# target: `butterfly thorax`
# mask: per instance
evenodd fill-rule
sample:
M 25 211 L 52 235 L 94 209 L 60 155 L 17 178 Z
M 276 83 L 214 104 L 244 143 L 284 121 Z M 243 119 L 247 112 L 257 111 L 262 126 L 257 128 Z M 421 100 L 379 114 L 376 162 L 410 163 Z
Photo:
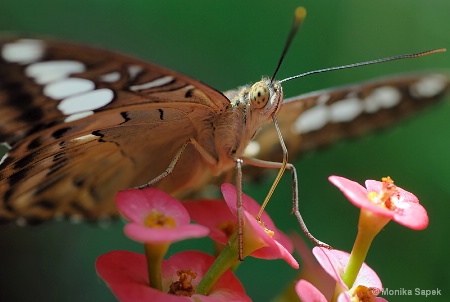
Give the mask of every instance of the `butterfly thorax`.
M 215 123 L 215 142 L 218 159 L 217 172 L 219 173 L 233 166 L 235 159 L 242 156 L 246 147 L 251 140 L 262 126 L 271 121 L 272 115 L 277 113 L 283 99 L 283 93 L 281 85 L 267 78 L 263 78 L 262 80 L 254 84 L 241 87 L 239 91 L 230 91 L 225 94 L 231 97 L 230 104 L 223 113 L 217 119 Z

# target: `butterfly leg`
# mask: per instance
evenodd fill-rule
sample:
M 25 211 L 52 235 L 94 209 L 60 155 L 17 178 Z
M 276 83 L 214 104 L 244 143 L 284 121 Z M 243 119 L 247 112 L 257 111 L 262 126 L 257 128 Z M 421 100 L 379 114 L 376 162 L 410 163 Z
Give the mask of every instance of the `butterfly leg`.
M 156 177 L 148 182 L 142 185 L 136 187 L 136 188 L 141 189 L 151 186 L 157 183 L 161 180 L 168 176 L 170 174 L 171 174 L 176 165 L 187 146 L 190 142 L 191 141 L 188 141 L 184 143 L 180 149 L 176 154 L 170 163 L 166 170 Z
M 202 156 L 206 161 L 212 165 L 217 165 L 217 160 L 206 150 L 193 138 L 190 138 L 190 140 L 184 143 L 178 152 L 177 152 L 165 171 L 164 171 L 159 175 L 150 181 L 142 185 L 135 187 L 141 189 L 151 186 L 157 183 L 166 177 L 171 174 L 177 163 L 181 157 L 184 151 L 189 144 L 192 144 L 195 148 Z
M 293 194 L 292 201 L 292 212 L 296 217 L 304 234 L 315 244 L 322 247 L 331 248 L 329 245 L 319 240 L 312 235 L 309 231 L 301 215 L 299 210 L 298 193 L 298 182 L 297 173 L 295 168 L 293 164 L 287 163 L 285 166 L 286 169 L 291 171 L 292 183 L 292 190 Z M 262 160 L 251 158 L 247 158 L 243 157 L 243 163 L 249 165 L 257 167 L 273 169 L 279 169 L 283 168 L 283 163 Z
M 242 261 L 244 260 L 243 253 L 243 233 L 244 219 L 243 215 L 242 196 L 242 168 L 243 160 L 239 158 L 235 158 L 236 166 L 236 176 L 237 198 L 237 202 L 236 208 L 237 206 L 238 226 L 238 247 L 239 245 L 238 252 L 239 260 Z

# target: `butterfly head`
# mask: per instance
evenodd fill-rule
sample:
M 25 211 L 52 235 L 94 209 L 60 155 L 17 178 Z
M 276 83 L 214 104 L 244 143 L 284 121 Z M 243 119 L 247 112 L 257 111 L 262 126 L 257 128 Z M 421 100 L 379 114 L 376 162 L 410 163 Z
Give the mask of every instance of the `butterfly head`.
M 260 110 L 269 115 L 276 114 L 279 108 L 283 98 L 283 93 L 282 89 L 281 84 L 277 82 L 273 82 L 267 78 L 263 78 L 262 80 L 253 84 L 250 88 L 248 94 L 249 101 L 252 108 Z

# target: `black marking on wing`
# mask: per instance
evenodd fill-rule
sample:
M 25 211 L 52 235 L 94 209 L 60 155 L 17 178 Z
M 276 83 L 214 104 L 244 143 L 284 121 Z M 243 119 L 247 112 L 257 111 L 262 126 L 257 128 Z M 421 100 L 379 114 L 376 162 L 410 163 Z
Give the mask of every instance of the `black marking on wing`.
M 64 152 L 56 154 L 55 154 L 53 158 L 53 160 L 54 162 L 64 157 L 65 155 L 66 157 L 66 153 Z
M 72 128 L 68 127 L 63 127 L 65 128 L 61 128 L 53 132 L 52 135 L 53 138 L 58 139 L 62 138 L 66 132 L 67 132 Z
M 190 88 L 192 89 L 188 89 L 185 94 L 185 98 L 191 98 L 193 96 L 193 92 L 194 88 Z
M 128 115 L 128 112 L 122 112 L 119 114 L 123 117 L 124 121 L 118 125 L 122 125 L 128 122 L 129 120 L 130 122 L 130 119 Z
M 21 170 L 13 174 L 8 178 L 8 182 L 11 187 L 15 186 L 15 185 L 26 177 L 31 167 L 26 167 Z
M 35 122 L 41 120 L 44 116 L 45 115 L 44 111 L 39 107 L 35 106 L 28 109 L 21 114 L 20 119 L 21 119 L 28 122 Z
M 37 195 L 42 194 L 40 193 L 44 192 L 56 184 L 57 184 L 60 178 L 52 178 L 51 181 L 47 181 L 39 185 L 34 194 Z
M 28 154 L 19 160 L 15 163 L 14 164 L 14 169 L 17 170 L 21 169 L 27 166 L 33 162 L 37 155 L 37 153 L 30 153 Z
M 43 208 L 49 210 L 54 210 L 57 206 L 57 204 L 56 203 L 51 201 L 52 200 L 42 199 L 44 200 L 40 200 L 33 205 L 36 207 Z
M 13 210 L 10 204 L 9 203 L 10 198 L 13 192 L 13 189 L 11 188 L 9 189 L 5 192 L 5 193 L 3 197 L 4 198 L 5 206 L 7 209 L 7 210 L 12 212 Z
M 92 135 L 98 136 L 99 137 L 98 142 L 107 142 L 103 139 L 104 135 L 103 135 L 100 130 L 96 130 L 92 132 Z
M 58 122 L 56 121 L 51 121 L 53 122 L 45 123 L 40 123 L 33 126 L 26 134 L 27 136 L 44 130 L 52 127 L 58 124 Z
M 42 144 L 41 138 L 39 137 L 38 137 L 34 139 L 27 145 L 27 149 L 30 151 L 34 149 L 39 148 Z
M 49 172 L 47 173 L 47 177 L 48 176 L 56 172 L 60 169 L 62 168 L 69 163 L 69 160 L 66 158 L 62 158 L 55 160 L 55 158 L 54 157 L 54 161 L 55 163 L 51 166 L 49 168 Z
M 72 182 L 75 187 L 81 188 L 85 182 L 87 180 L 84 178 L 79 178 L 75 177 Z
M 91 196 L 92 197 L 94 202 L 99 203 L 101 202 L 101 198 L 99 193 L 97 191 L 95 187 L 91 186 L 90 186 L 88 191 Z M 85 216 L 88 217 L 88 216 L 89 215 Z
M 40 225 L 40 224 L 49 219 L 44 219 L 38 216 L 28 216 L 27 215 L 26 220 L 27 225 L 32 226 Z M 6 222 L 9 223 L 10 223 L 10 221 Z
M 61 141 L 60 143 L 59 141 L 60 150 L 65 149 L 67 146 L 67 142 L 65 141 Z
M 158 110 L 160 114 L 159 118 L 161 119 L 159 120 L 164 120 L 164 113 L 163 109 L 158 109 Z
M 2 90 L 9 95 L 5 98 L 8 100 L 8 105 L 12 107 L 16 107 L 20 109 L 27 107 L 32 104 L 33 100 L 33 96 L 29 93 L 25 92 L 22 84 L 17 82 L 11 82 L 3 85 Z
M 0 164 L 0 169 L 4 167 L 7 167 L 10 163 L 14 161 L 14 158 L 9 156 L 5 158 L 4 159 L 1 165 Z

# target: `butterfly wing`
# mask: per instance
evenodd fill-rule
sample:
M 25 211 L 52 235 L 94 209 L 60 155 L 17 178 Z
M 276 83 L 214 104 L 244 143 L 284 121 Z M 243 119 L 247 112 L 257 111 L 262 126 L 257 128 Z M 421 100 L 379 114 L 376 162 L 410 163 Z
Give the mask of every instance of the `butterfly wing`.
M 34 223 L 59 215 L 96 219 L 116 212 L 113 201 L 114 195 L 118 190 L 146 183 L 164 171 L 183 144 L 191 138 L 202 139 L 207 143 L 212 135 L 211 120 L 230 103 L 221 93 L 201 83 L 172 71 L 119 54 L 72 44 L 30 39 L 13 39 L 0 42 L 0 139 L 9 148 L 0 165 L 0 222 L 16 221 Z M 198 180 L 202 173 L 197 167 L 200 160 L 198 153 L 189 145 L 176 168 L 177 172 L 160 183 L 168 191 L 187 186 L 190 180 Z
M 326 146 L 340 139 L 360 136 L 370 131 L 376 130 L 399 121 L 423 109 L 431 106 L 442 100 L 450 92 L 450 77 L 448 72 L 424 72 L 415 74 L 406 74 L 378 79 L 357 84 L 327 89 L 301 95 L 284 100 L 277 117 L 290 157 L 315 149 Z M 273 126 L 267 124 L 258 134 L 253 143 L 249 144 L 248 153 L 262 159 L 274 161 L 280 161 L 281 150 L 276 132 Z

